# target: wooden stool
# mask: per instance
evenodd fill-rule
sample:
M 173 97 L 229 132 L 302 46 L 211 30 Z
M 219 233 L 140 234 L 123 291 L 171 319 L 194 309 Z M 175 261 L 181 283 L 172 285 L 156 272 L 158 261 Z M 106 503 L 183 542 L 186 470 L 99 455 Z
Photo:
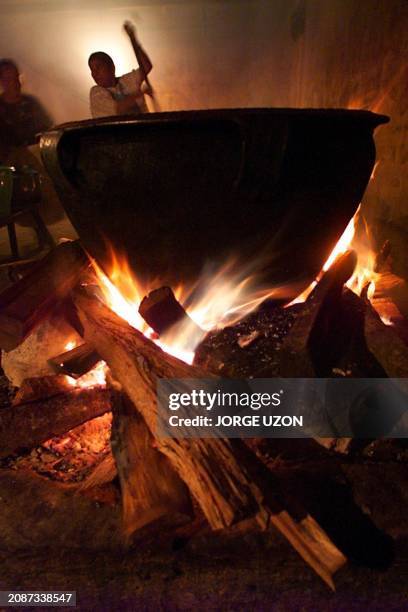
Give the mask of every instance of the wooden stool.
M 10 259 L 13 261 L 21 259 L 20 257 L 15 226 L 15 222 L 24 215 L 31 215 L 38 240 L 39 249 L 49 246 L 51 248 L 55 246 L 55 243 L 39 212 L 38 203 L 33 203 L 29 204 L 26 204 L 20 209 L 13 212 L 9 215 L 4 217 L 0 217 L 0 227 L 7 227 L 12 258 Z

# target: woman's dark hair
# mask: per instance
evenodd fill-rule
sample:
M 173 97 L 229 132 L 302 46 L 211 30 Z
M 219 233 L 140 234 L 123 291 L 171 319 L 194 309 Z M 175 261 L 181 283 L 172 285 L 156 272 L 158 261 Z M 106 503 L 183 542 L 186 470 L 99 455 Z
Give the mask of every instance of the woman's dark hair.
M 98 52 L 94 52 L 89 56 L 88 61 L 88 66 L 92 60 L 97 59 L 103 62 L 108 65 L 112 66 L 114 68 L 115 66 L 113 61 L 111 57 L 106 53 L 101 51 L 96 51 Z

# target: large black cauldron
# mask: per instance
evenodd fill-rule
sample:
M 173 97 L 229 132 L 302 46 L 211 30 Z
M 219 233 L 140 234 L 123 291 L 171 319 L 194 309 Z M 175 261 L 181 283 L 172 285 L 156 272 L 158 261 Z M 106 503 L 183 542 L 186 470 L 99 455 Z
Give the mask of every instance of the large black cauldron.
M 128 118 L 110 118 L 66 124 L 44 134 L 41 140 L 42 156 L 69 217 L 87 249 L 103 265 L 109 261 L 107 244 L 126 253 L 135 272 L 142 277 L 158 277 L 167 284 L 194 279 L 207 261 L 221 261 L 230 254 L 238 255 L 244 263 L 261 255 L 264 281 L 270 285 L 300 281 L 306 285 L 318 272 L 361 200 L 375 162 L 374 127 L 389 121 L 387 117 L 364 111 L 276 109 L 233 109 L 160 113 Z

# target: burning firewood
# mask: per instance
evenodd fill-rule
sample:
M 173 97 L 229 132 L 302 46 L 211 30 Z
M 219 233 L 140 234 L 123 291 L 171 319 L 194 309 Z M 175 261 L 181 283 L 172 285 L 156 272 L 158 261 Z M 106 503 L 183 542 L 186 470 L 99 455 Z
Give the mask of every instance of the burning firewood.
M 48 360 L 56 372 L 62 373 L 72 377 L 77 378 L 89 372 L 101 359 L 97 352 L 88 344 L 84 343 L 77 347 L 56 356 Z
M 28 449 L 36 446 L 55 436 L 63 434 L 75 427 L 98 416 L 102 415 L 111 410 L 112 398 L 112 391 L 106 388 L 96 387 L 87 389 L 77 389 L 51 397 L 44 398 L 26 402 L 3 409 L 0 413 L 0 457 L 5 457 L 20 449 Z
M 125 536 L 129 537 L 133 532 L 154 521 L 172 516 L 178 522 L 184 515 L 184 519 L 192 516 L 192 508 L 188 489 L 172 468 L 167 458 L 153 446 L 153 438 L 140 414 L 135 410 L 126 395 L 118 393 L 114 397 L 113 408 L 112 437 L 111 443 L 119 476 L 122 495 L 123 519 Z
M 7 351 L 16 348 L 40 321 L 48 315 L 53 306 L 65 298 L 76 284 L 81 274 L 90 263 L 78 241 L 62 243 L 37 264 L 30 272 L 19 281 L 4 291 L 0 296 L 0 347 Z
M 381 366 L 387 376 L 391 378 L 399 378 L 404 379 L 408 378 L 408 347 L 404 341 L 400 338 L 392 326 L 385 325 L 382 321 L 379 315 L 368 300 L 361 300 L 351 291 L 345 289 L 343 299 L 355 313 L 358 311 L 363 314 L 364 320 L 364 335 L 368 350 L 375 358 Z
M 149 293 L 142 301 L 139 307 L 139 313 L 152 329 L 165 341 L 167 336 L 170 345 L 172 340 L 172 335 L 178 336 L 177 331 L 182 328 L 188 330 L 188 336 L 194 343 L 204 336 L 205 332 L 191 319 L 181 304 L 177 301 L 171 288 L 167 287 L 162 287 Z
M 85 331 L 85 339 L 94 345 L 103 358 L 107 357 L 113 375 L 121 384 L 124 390 L 145 419 L 150 430 L 154 435 L 156 428 L 157 405 L 156 400 L 156 378 L 208 377 L 208 373 L 187 364 L 165 353 L 103 305 L 83 295 L 77 295 L 75 299 Z M 243 493 L 227 482 L 221 484 L 225 479 L 221 475 L 223 469 L 237 470 L 233 480 L 240 480 L 240 470 L 232 450 L 224 440 L 194 440 L 156 439 L 157 447 L 168 456 L 199 502 L 211 525 L 216 528 L 221 528 L 254 513 L 256 506 L 250 496 Z M 201 459 L 204 454 L 220 458 L 220 464 L 209 465 Z M 211 451 L 205 452 L 207 446 L 211 446 Z M 246 488 L 250 488 L 244 477 Z M 225 451 L 225 458 L 221 457 Z
M 178 322 L 188 316 L 185 310 L 176 299 L 173 292 L 170 287 L 162 287 L 149 293 L 141 302 L 138 311 L 151 328 L 161 335 Z
M 265 305 L 234 326 L 208 333 L 195 351 L 194 364 L 230 378 L 297 377 L 302 376 L 307 377 L 317 375 L 315 355 L 311 355 L 315 343 L 327 350 L 328 340 L 325 336 L 326 323 L 320 319 L 336 314 L 342 289 L 345 282 L 351 275 L 356 264 L 356 255 L 350 251 L 337 260 L 319 282 L 304 304 L 294 304 L 286 308 L 273 305 Z M 326 360 L 322 359 L 325 365 L 330 364 L 330 354 Z M 323 338 L 318 334 L 322 321 Z
M 168 457 L 172 465 L 190 489 L 212 528 L 217 529 L 227 527 L 252 516 L 265 529 L 271 523 L 283 534 L 300 554 L 330 587 L 334 588 L 332 574 L 346 562 L 345 558 L 310 515 L 305 516 L 300 522 L 295 521 L 270 492 L 257 474 L 262 473 L 263 466 L 254 454 L 248 461 L 248 450 L 240 440 L 194 438 L 194 439 L 156 438 L 157 448 Z M 208 378 L 209 374 L 197 367 L 190 366 L 164 352 L 102 304 L 83 294 L 77 294 L 74 299 L 84 328 L 86 341 L 92 343 L 97 351 L 108 364 L 114 376 L 120 383 L 133 404 L 133 409 L 140 411 L 154 437 L 156 432 L 157 407 L 156 386 L 158 378 Z
M 392 326 L 385 325 L 368 299 L 360 297 L 347 288 L 343 288 L 337 311 L 337 326 L 343 330 L 343 335 L 348 336 L 348 350 L 342 357 L 345 368 L 333 368 L 334 373 L 341 372 L 345 375 L 379 378 L 386 377 L 402 379 L 398 384 L 401 390 L 408 390 L 404 381 L 408 376 L 408 348 L 406 344 L 398 335 Z M 351 408 L 348 417 L 352 428 L 357 438 L 368 438 L 385 434 L 366 433 L 376 431 L 377 425 L 383 433 L 386 427 L 391 432 L 393 427 L 406 412 L 406 403 L 402 397 L 400 402 L 384 401 L 384 406 L 388 404 L 387 413 L 381 416 L 374 410 L 380 399 L 375 401 L 373 396 L 372 400 L 367 399 L 365 404 L 359 407 Z M 329 449 L 344 454 L 363 442 L 357 443 L 356 438 L 314 438 L 317 442 Z
M 338 337 L 336 326 L 331 326 L 330 322 L 336 319 L 338 315 L 338 309 L 344 284 L 351 276 L 358 260 L 354 251 L 349 251 L 339 257 L 324 275 L 306 301 L 295 322 L 285 340 L 282 347 L 280 367 L 280 375 L 287 377 L 295 376 L 300 377 L 327 376 L 331 374 L 331 369 L 335 364 L 337 344 L 328 332 L 334 328 Z
M 62 375 L 52 375 L 50 376 L 43 376 L 27 378 L 23 381 L 13 400 L 13 404 L 14 406 L 38 400 L 44 400 L 64 393 L 68 393 L 72 392 L 72 386 L 66 376 Z

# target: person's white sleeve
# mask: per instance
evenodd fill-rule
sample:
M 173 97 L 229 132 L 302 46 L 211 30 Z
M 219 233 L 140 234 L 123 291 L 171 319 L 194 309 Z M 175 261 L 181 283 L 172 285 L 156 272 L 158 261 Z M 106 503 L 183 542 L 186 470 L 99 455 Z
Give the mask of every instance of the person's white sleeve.
M 117 114 L 117 110 L 115 101 L 112 96 L 110 92 L 104 88 L 100 86 L 96 86 L 91 89 L 90 94 L 90 108 L 92 117 L 95 118 L 109 116 Z

